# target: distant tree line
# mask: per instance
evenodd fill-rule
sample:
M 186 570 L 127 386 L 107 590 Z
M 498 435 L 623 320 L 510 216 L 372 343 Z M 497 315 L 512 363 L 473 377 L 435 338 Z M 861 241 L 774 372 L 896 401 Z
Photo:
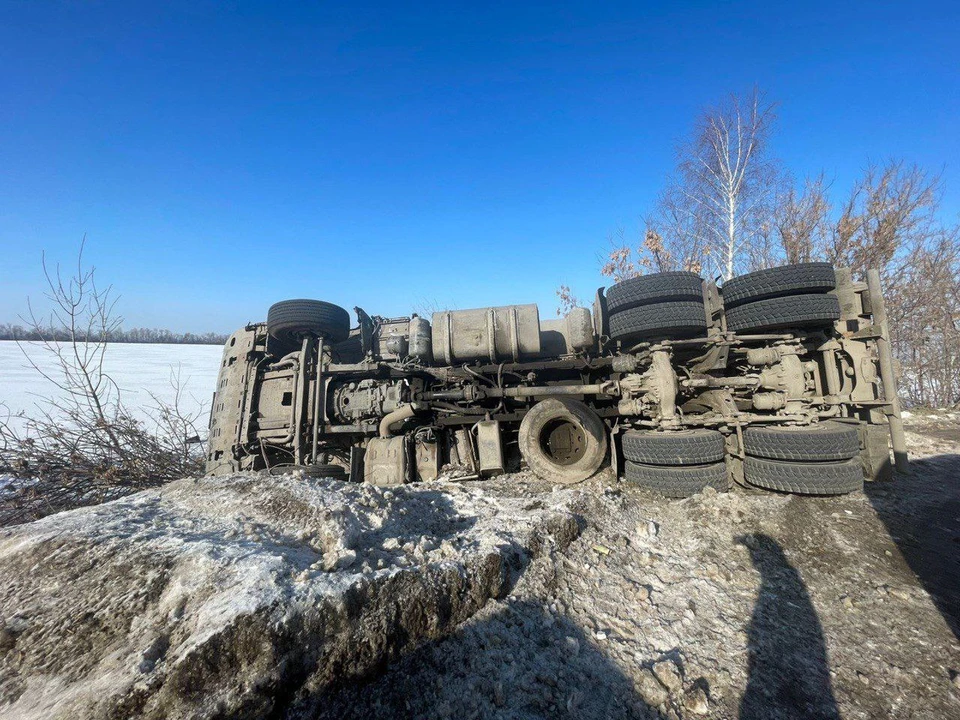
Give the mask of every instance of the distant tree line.
M 223 345 L 228 338 L 227 334 L 210 332 L 199 334 L 187 332 L 174 332 L 166 329 L 146 328 L 112 328 L 102 332 L 96 332 L 89 338 L 84 336 L 85 331 L 79 332 L 76 339 L 82 341 L 88 340 L 111 343 L 146 343 Z M 74 339 L 67 327 L 29 327 L 8 323 L 0 323 L 0 340 L 43 341 L 68 342 Z

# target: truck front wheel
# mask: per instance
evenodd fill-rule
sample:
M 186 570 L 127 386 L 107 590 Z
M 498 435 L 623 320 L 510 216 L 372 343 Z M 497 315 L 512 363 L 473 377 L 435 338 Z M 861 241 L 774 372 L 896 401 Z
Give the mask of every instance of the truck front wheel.
M 346 310 L 334 304 L 318 300 L 297 299 L 278 302 L 270 307 L 267 318 L 267 332 L 288 349 L 297 349 L 305 336 L 322 336 L 329 342 L 335 344 L 348 338 L 350 327 L 350 318 Z
M 523 418 L 519 432 L 519 444 L 521 455 L 531 470 L 542 479 L 565 484 L 574 484 L 589 478 L 601 467 L 607 450 L 607 431 L 601 419 L 585 403 L 565 398 L 547 398 L 536 404 Z

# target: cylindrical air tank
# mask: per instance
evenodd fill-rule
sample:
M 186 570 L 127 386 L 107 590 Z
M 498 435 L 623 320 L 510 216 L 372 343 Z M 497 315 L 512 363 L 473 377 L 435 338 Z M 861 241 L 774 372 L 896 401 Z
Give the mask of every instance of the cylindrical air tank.
M 413 316 L 409 323 L 409 355 L 417 358 L 424 362 L 428 363 L 432 361 L 431 326 L 429 322 L 424 318 L 417 316 Z
M 538 355 L 541 351 L 539 314 L 536 304 L 527 304 L 466 310 L 437 312 L 432 315 L 432 346 L 434 359 L 448 366 L 472 360 L 486 360 L 491 362 L 512 361 Z

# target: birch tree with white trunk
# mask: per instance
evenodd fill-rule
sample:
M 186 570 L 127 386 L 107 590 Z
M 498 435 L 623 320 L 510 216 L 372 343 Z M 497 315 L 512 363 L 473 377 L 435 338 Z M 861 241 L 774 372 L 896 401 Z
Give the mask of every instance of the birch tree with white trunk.
M 705 266 L 725 280 L 731 278 L 746 265 L 747 250 L 763 236 L 765 222 L 769 224 L 772 202 L 780 175 L 777 165 L 768 155 L 769 142 L 776 119 L 775 106 L 756 88 L 749 96 L 732 95 L 719 104 L 704 111 L 697 122 L 692 137 L 679 148 L 677 180 L 663 195 L 665 212 L 660 217 L 677 217 L 684 221 L 681 235 L 677 233 L 680 223 L 670 222 L 664 229 L 678 244 L 695 246 L 704 254 Z

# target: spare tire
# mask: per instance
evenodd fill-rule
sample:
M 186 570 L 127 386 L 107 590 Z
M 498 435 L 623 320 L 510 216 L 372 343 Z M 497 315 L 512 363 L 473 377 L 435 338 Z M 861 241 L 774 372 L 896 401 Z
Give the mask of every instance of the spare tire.
M 269 308 L 267 319 L 267 332 L 285 346 L 298 346 L 306 336 L 323 336 L 329 343 L 335 344 L 348 338 L 350 326 L 349 313 L 341 307 L 324 301 L 300 299 L 277 302 Z
M 628 460 L 624 464 L 625 481 L 656 491 L 664 496 L 678 498 L 691 496 L 711 486 L 720 492 L 729 489 L 729 480 L 726 464 L 722 462 L 712 464 L 695 466 L 660 466 L 635 463 Z
M 860 450 L 859 432 L 856 425 L 833 422 L 824 422 L 815 425 L 803 427 L 762 426 L 748 427 L 743 431 L 744 451 L 748 455 L 770 459 L 819 462 L 848 460 L 857 456 Z
M 612 340 L 635 341 L 653 337 L 672 337 L 677 338 L 690 337 L 707 331 L 707 321 L 703 300 L 698 302 L 690 301 L 667 302 L 644 305 L 614 313 L 609 316 L 609 333 Z
M 573 484 L 586 479 L 599 470 L 607 451 L 607 428 L 597 414 L 583 402 L 566 398 L 546 398 L 533 406 L 524 416 L 520 426 L 518 439 L 520 452 L 530 469 L 541 478 L 565 484 Z
M 771 460 L 746 456 L 744 463 L 744 478 L 748 484 L 767 489 L 800 494 L 825 495 L 839 495 L 862 489 L 864 477 L 863 466 L 857 458 L 841 462 L 799 463 Z
M 836 285 L 835 271 L 831 263 L 823 262 L 815 262 L 789 265 L 763 270 L 735 277 L 723 284 L 721 291 L 725 306 L 731 308 L 750 302 L 789 295 L 824 293 L 834 289 Z
M 739 332 L 827 326 L 840 319 L 841 313 L 838 297 L 829 295 L 798 295 L 774 298 L 745 304 L 726 310 L 727 329 Z
M 651 274 L 627 279 L 612 286 L 606 294 L 608 312 L 612 313 L 650 303 L 684 300 L 703 301 L 702 278 L 697 274 L 686 271 L 677 271 Z
M 723 460 L 725 455 L 725 437 L 718 431 L 706 429 L 693 429 L 669 432 L 661 431 L 627 431 L 622 437 L 623 456 L 628 460 L 639 463 L 670 466 L 683 465 L 699 465 Z

